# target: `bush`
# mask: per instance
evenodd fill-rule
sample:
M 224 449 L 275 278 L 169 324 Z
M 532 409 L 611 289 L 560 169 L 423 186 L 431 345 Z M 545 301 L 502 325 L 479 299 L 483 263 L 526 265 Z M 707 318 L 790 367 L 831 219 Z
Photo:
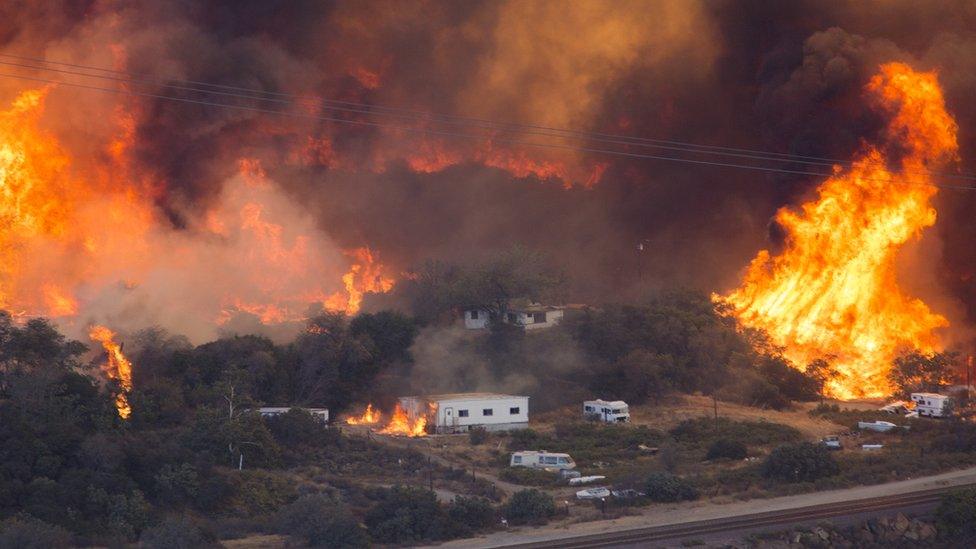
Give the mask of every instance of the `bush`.
M 505 514 L 508 521 L 513 525 L 528 524 L 538 525 L 546 523 L 556 512 L 554 501 L 550 495 L 535 489 L 528 489 L 514 493 L 505 507 Z
M 653 501 L 660 502 L 674 502 L 697 499 L 699 495 L 696 489 L 683 479 L 667 472 L 655 472 L 650 475 L 647 480 L 645 486 L 646 496 Z
M 144 530 L 140 538 L 141 546 L 147 549 L 192 549 L 210 546 L 200 529 L 192 522 L 184 517 L 167 520 L 156 526 Z
M 275 525 L 278 532 L 301 540 L 310 547 L 344 548 L 367 547 L 369 543 L 366 531 L 352 515 L 346 507 L 323 495 L 315 494 L 301 497 L 278 511 L 275 518 Z
M 705 447 L 714 441 L 722 438 L 741 442 L 750 445 L 760 445 L 791 442 L 800 440 L 802 436 L 798 430 L 790 426 L 764 421 L 735 421 L 721 417 L 717 421 L 707 416 L 683 421 L 669 432 L 679 442 Z
M 554 473 L 540 469 L 535 469 L 524 467 L 505 467 L 498 476 L 502 480 L 516 484 L 528 486 L 543 486 L 555 484 L 558 477 Z
M 438 502 L 434 493 L 425 489 L 416 487 L 396 486 L 391 489 L 380 489 L 377 493 L 379 503 L 369 510 L 365 518 L 366 525 L 372 538 L 380 543 L 405 544 L 428 540 L 449 538 L 450 530 L 445 511 Z
M 472 427 L 468 432 L 469 436 L 469 440 L 472 445 L 480 445 L 487 441 L 488 435 L 488 431 L 483 427 Z
M 336 441 L 337 435 L 327 427 L 322 420 L 314 416 L 307 410 L 299 408 L 292 408 L 287 413 L 267 418 L 265 421 L 275 440 L 285 448 L 297 446 L 304 446 L 319 447 Z
M 490 528 L 496 524 L 496 512 L 488 500 L 482 498 L 457 496 L 447 508 L 447 514 L 454 526 L 454 536 L 459 537 L 468 537 L 476 532 Z
M 762 473 L 763 477 L 789 482 L 811 482 L 818 479 L 835 475 L 839 472 L 839 468 L 833 457 L 825 447 L 807 442 L 778 447 L 772 451 L 763 464 Z
M 70 534 L 64 529 L 30 517 L 12 517 L 0 523 L 0 549 L 46 549 L 69 546 Z
M 743 459 L 747 457 L 747 448 L 742 442 L 726 439 L 719 439 L 712 443 L 707 452 L 706 456 L 706 460 L 726 459 L 739 460 Z
M 936 512 L 936 518 L 939 532 L 949 536 L 971 536 L 976 534 L 976 489 L 970 488 L 949 493 L 943 496 Z

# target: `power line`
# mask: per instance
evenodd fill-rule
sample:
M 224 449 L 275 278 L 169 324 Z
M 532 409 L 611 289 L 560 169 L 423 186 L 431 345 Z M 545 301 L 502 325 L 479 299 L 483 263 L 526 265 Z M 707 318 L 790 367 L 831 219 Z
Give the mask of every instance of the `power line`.
M 449 115 L 314 97 L 305 97 L 276 92 L 188 80 L 160 80 L 117 70 L 0 53 L 0 57 L 38 63 L 120 75 L 115 77 L 41 66 L 0 61 L 2 65 L 136 84 L 153 85 L 176 90 L 291 105 L 298 103 L 315 102 L 321 109 L 377 116 L 387 116 L 415 121 L 434 121 L 455 126 L 468 126 L 548 137 L 555 137 L 658 149 L 695 154 L 703 154 L 772 162 L 783 162 L 814 166 L 832 167 L 838 165 L 851 169 L 853 162 L 846 160 L 726 147 L 627 136 L 494 121 L 484 119 Z M 976 181 L 976 174 L 957 174 L 924 170 L 912 170 L 903 173 L 933 176 L 970 181 Z M 226 91 L 203 89 L 195 86 L 204 86 Z
M 830 173 L 711 161 L 637 153 L 608 149 L 602 149 L 519 140 L 499 137 L 404 126 L 397 126 L 363 120 L 356 120 L 289 112 L 277 110 L 176 97 L 166 95 L 102 87 L 29 76 L 0 73 L 0 77 L 32 81 L 116 94 L 152 98 L 184 103 L 277 115 L 289 117 L 396 130 L 414 133 L 471 139 L 479 141 L 489 141 L 559 150 L 566 150 L 644 159 L 669 161 L 718 167 L 725 167 L 797 175 L 805 175 L 819 177 L 830 177 L 835 174 Z M 976 190 L 976 186 L 950 185 L 941 185 L 937 183 L 917 183 L 905 181 L 899 183 L 905 185 L 930 185 L 941 188 L 965 190 Z M 900 182 L 881 178 L 864 178 L 864 180 L 896 184 Z

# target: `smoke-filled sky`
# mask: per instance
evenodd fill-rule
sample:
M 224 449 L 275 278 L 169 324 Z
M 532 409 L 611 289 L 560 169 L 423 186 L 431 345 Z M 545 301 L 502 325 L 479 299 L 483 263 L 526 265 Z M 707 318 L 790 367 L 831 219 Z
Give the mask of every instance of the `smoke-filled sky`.
M 349 2 L 244 0 L 36 1 L 0 5 L 0 53 L 115 69 L 156 81 L 139 89 L 164 95 L 166 82 L 190 81 L 515 123 L 833 158 L 848 158 L 881 128 L 878 116 L 863 101 L 863 87 L 880 63 L 896 60 L 939 73 L 949 109 L 959 123 L 961 172 L 975 172 L 976 5 L 966 1 L 623 1 Z M 259 199 L 280 229 L 285 251 L 306 267 L 293 283 L 274 280 L 290 298 L 341 290 L 351 251 L 368 247 L 392 276 L 429 257 L 466 262 L 519 243 L 543 251 L 568 272 L 576 299 L 598 301 L 636 291 L 638 242 L 646 242 L 642 261 L 644 288 L 680 285 L 720 292 L 734 286 L 750 258 L 781 236 L 770 221 L 777 208 L 807 198 L 817 178 L 543 148 L 324 121 L 336 113 L 312 108 L 299 117 L 54 86 L 48 92 L 40 126 L 55 135 L 78 171 L 96 172 L 107 163 L 126 166 L 122 185 L 151 203 L 152 241 L 192 243 L 193 252 L 179 262 L 150 253 L 164 268 L 136 270 L 145 293 L 122 308 L 105 305 L 130 288 L 100 291 L 97 280 L 113 270 L 99 269 L 83 281 L 95 314 L 122 320 L 141 304 L 153 312 L 134 315 L 142 323 L 160 322 L 178 330 L 197 309 L 167 311 L 171 301 L 231 286 L 258 302 L 263 282 L 245 273 L 278 264 L 279 255 L 251 264 L 250 240 L 225 241 L 219 213 Z M 940 219 L 911 256 L 926 267 L 907 266 L 918 292 L 958 320 L 976 315 L 976 224 L 971 220 L 976 191 L 942 190 L 935 200 Z M 0 77 L 3 105 L 37 83 Z M 201 337 L 209 336 L 207 318 L 189 322 Z M 220 100 L 263 109 L 266 103 L 225 97 Z M 40 74 L 7 66 L 0 74 Z M 371 120 L 367 115 L 345 114 L 346 119 Z M 121 134 L 126 145 L 112 149 Z M 210 310 L 228 305 L 217 299 Z

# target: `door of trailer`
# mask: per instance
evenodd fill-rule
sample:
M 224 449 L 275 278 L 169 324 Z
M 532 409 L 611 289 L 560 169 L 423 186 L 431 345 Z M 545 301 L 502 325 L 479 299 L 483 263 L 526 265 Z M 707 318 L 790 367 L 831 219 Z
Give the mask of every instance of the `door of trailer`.
M 444 410 L 444 422 L 445 426 L 450 428 L 451 430 L 455 430 L 457 426 L 457 420 L 454 415 L 453 407 L 446 407 Z

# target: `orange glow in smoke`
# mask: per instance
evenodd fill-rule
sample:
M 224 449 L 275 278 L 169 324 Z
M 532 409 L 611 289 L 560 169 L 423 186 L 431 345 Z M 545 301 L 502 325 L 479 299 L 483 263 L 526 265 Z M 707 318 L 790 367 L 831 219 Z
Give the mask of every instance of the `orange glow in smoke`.
M 903 63 L 884 64 L 865 90 L 891 115 L 887 134 L 902 150 L 901 158 L 887 158 L 880 148 L 866 147 L 848 170 L 835 167 L 833 175 L 819 186 L 816 198 L 797 208 L 782 208 L 775 217 L 787 234 L 784 251 L 775 256 L 763 249 L 750 264 L 740 287 L 720 298 L 730 304 L 741 325 L 766 330 L 774 344 L 785 348 L 785 355 L 799 368 L 823 356 L 836 355 L 834 365 L 842 375 L 829 387 L 837 397 L 883 396 L 892 390 L 886 377 L 894 357 L 905 348 L 930 353 L 942 347 L 936 329 L 948 326 L 948 321 L 920 300 L 906 295 L 896 281 L 895 259 L 901 246 L 935 223 L 936 213 L 929 200 L 938 192 L 927 172 L 957 158 L 957 125 L 947 111 L 935 72 L 917 72 Z
M 89 336 L 92 340 L 100 343 L 105 351 L 107 356 L 106 362 L 102 366 L 102 370 L 108 379 L 118 380 L 122 390 L 116 397 L 115 405 L 121 418 L 125 419 L 130 416 L 131 411 L 126 394 L 132 390 L 132 363 L 123 355 L 122 346 L 114 341 L 115 334 L 105 326 L 93 325 L 89 332 Z

